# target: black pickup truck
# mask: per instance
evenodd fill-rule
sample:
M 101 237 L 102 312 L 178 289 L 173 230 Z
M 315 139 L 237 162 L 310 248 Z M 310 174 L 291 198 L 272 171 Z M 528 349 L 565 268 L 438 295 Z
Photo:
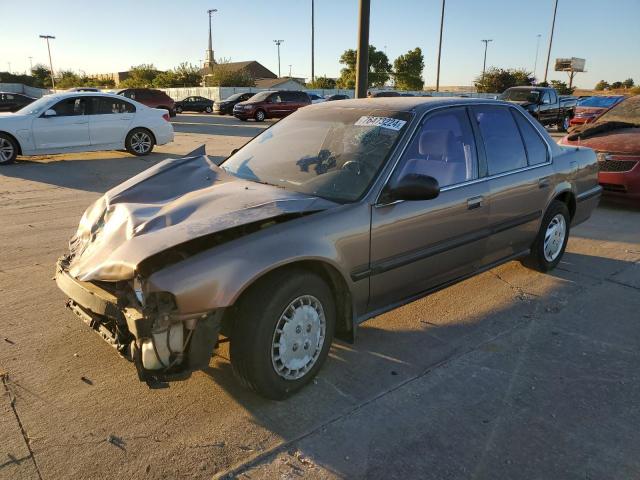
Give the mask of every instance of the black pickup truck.
M 561 97 L 554 88 L 529 86 L 523 86 L 521 87 L 513 87 L 505 90 L 499 98 L 505 101 L 518 104 L 526 110 L 544 126 L 549 126 L 556 125 L 559 130 L 564 132 L 569 128 L 570 120 L 574 115 L 577 104 L 577 100 L 572 97 Z

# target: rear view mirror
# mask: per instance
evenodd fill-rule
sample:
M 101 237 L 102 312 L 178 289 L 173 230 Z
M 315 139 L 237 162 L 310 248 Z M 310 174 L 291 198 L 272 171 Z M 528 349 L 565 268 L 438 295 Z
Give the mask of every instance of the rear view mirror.
M 44 112 L 43 117 L 47 118 L 48 117 L 53 117 L 57 116 L 57 112 L 56 111 L 52 109 L 49 109 Z
M 389 193 L 392 201 L 401 200 L 413 201 L 428 200 L 435 198 L 440 194 L 440 188 L 438 182 L 434 177 L 412 173 L 403 176 L 390 188 Z

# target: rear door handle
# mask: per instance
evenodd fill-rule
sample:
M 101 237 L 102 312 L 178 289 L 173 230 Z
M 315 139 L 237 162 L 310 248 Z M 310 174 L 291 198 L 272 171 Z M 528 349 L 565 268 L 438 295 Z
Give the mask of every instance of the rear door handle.
M 547 188 L 550 186 L 550 179 L 545 177 L 539 180 L 538 185 L 540 189 Z
M 476 196 L 478 197 L 473 197 L 468 199 L 467 202 L 467 208 L 470 210 L 474 209 L 479 208 L 483 205 L 484 198 L 481 196 Z

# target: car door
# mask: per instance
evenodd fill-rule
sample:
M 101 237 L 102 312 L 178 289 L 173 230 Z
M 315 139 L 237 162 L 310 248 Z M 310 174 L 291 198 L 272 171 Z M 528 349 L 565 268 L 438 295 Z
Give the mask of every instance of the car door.
M 46 151 L 89 146 L 90 142 L 89 133 L 89 120 L 87 112 L 88 97 L 78 97 L 65 98 L 48 109 L 55 111 L 55 115 L 47 117 L 45 111 L 34 119 L 32 126 L 36 150 L 44 152 Z
M 89 118 L 89 129 L 91 145 L 102 146 L 113 144 L 120 144 L 124 145 L 124 140 L 135 114 L 135 106 L 130 102 L 116 98 L 104 96 L 91 97 L 91 106 Z
M 387 203 L 380 201 L 372 207 L 370 269 L 370 312 L 422 293 L 475 270 L 484 255 L 488 217 L 488 210 L 485 200 L 488 190 L 487 184 L 481 179 L 484 170 L 467 109 L 463 107 L 452 107 L 433 112 L 426 117 L 409 142 L 391 176 L 390 185 L 411 172 L 435 177 L 440 185 L 440 195 L 434 199 L 423 201 L 402 201 Z
M 283 97 L 281 92 L 270 95 L 266 102 L 265 107 L 267 110 L 267 115 L 271 117 L 281 117 L 285 115 L 286 109 Z
M 551 97 L 549 91 L 545 90 L 542 96 L 541 102 L 538 108 L 538 120 L 543 124 L 548 124 L 552 119 L 552 112 Z
M 473 119 L 477 122 L 487 160 L 489 195 L 488 194 L 490 236 L 487 245 L 487 250 L 483 263 L 491 263 L 521 253 L 530 247 L 537 233 L 538 226 L 551 191 L 552 170 L 549 148 L 542 136 L 533 123 L 518 110 L 512 107 L 497 105 L 472 106 Z

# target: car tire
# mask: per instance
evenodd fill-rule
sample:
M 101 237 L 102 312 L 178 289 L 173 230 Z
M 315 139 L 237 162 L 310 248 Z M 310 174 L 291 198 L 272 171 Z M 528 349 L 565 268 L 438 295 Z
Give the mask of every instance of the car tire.
M 205 112 L 208 113 L 212 113 L 213 109 L 211 106 L 207 106 L 206 108 L 205 106 Z
M 178 114 L 181 114 L 183 111 L 182 107 L 178 106 L 175 108 L 175 112 Z
M 308 271 L 287 269 L 270 275 L 247 292 L 240 301 L 233 322 L 230 347 L 230 357 L 233 371 L 244 386 L 267 398 L 278 400 L 287 398 L 310 382 L 325 362 L 333 339 L 336 311 L 332 291 L 321 277 Z M 286 351 L 282 351 L 282 344 L 290 346 Z
M 130 153 L 137 156 L 145 156 L 152 152 L 155 145 L 154 135 L 148 129 L 142 128 L 135 128 L 129 132 L 125 140 L 125 148 Z
M 567 116 L 563 117 L 562 121 L 558 123 L 557 127 L 559 132 L 565 132 L 569 129 L 570 123 L 570 115 L 565 115 Z
M 541 223 L 540 229 L 532 246 L 530 254 L 525 261 L 525 264 L 542 272 L 547 272 L 555 268 L 560 261 L 564 253 L 569 237 L 571 220 L 569 211 L 566 204 L 558 200 L 554 200 L 549 207 L 546 212 Z
M 18 154 L 19 149 L 18 145 L 14 139 L 8 135 L 0 133 L 0 165 L 8 165 L 14 162 Z
M 264 121 L 266 117 L 266 112 L 265 114 L 264 110 L 258 109 L 260 110 L 257 110 L 254 116 L 254 118 L 256 122 L 260 122 Z

